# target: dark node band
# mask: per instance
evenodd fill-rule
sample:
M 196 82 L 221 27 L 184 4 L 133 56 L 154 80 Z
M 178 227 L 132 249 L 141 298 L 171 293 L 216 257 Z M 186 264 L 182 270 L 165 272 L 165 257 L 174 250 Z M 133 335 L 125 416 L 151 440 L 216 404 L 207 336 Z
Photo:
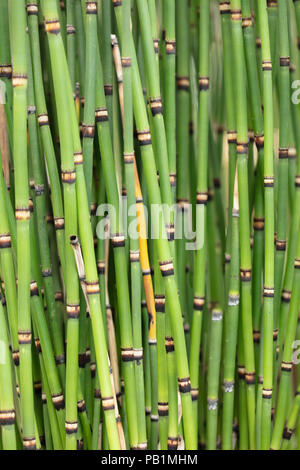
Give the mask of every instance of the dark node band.
M 186 378 L 178 379 L 178 385 L 180 394 L 181 393 L 190 393 L 191 389 L 191 387 L 190 378 L 188 377 Z
M 175 351 L 174 342 L 173 338 L 171 337 L 165 337 L 165 345 L 166 353 L 174 352 Z
M 74 170 L 71 170 L 67 171 L 62 171 L 61 174 L 61 178 L 63 183 L 68 184 L 74 184 L 76 180 L 76 173 Z
M 165 296 L 163 295 L 155 295 L 155 308 L 156 312 L 163 313 L 165 313 L 165 302 L 166 304 Z
M 173 275 L 174 275 L 174 270 L 173 261 L 172 260 L 168 261 L 160 262 L 160 267 L 161 273 L 163 277 L 167 277 Z
M 45 188 L 44 184 L 39 184 L 34 187 L 35 191 L 36 198 L 37 197 L 38 197 L 44 194 L 45 190 Z
M 172 55 L 176 54 L 176 40 L 166 40 L 165 44 L 166 50 L 166 54 L 168 55 Z
M 25 86 L 27 82 L 27 75 L 21 74 L 12 74 L 12 85 L 14 88 L 19 87 Z
M 294 264 L 294 268 L 296 269 L 300 269 L 300 260 L 299 258 L 295 258 Z
M 157 54 L 159 51 L 159 44 L 160 40 L 157 38 L 155 38 L 154 40 L 153 38 L 154 52 Z
M 253 339 L 254 343 L 259 344 L 260 342 L 261 335 L 260 330 L 253 330 Z
M 0 78 L 6 78 L 11 79 L 12 75 L 12 66 L 9 64 L 1 64 L 0 67 Z
M 9 410 L 0 410 L 0 424 L 1 426 L 10 425 L 14 425 L 15 421 L 15 410 L 13 409 Z
M 246 372 L 245 370 L 245 378 L 246 384 L 251 385 L 255 384 L 255 372 Z
M 36 107 L 34 106 L 28 106 L 27 109 L 27 114 L 30 115 L 34 115 L 36 112 Z
M 32 340 L 32 335 L 31 331 L 19 331 L 18 334 L 18 341 L 20 345 L 23 344 L 31 344 Z
M 74 25 L 67 24 L 66 27 L 67 36 L 68 35 L 74 34 L 76 33 L 76 29 Z
M 285 251 L 286 249 L 287 244 L 286 240 L 276 240 L 276 250 L 279 251 Z
M 113 248 L 117 248 L 124 247 L 125 245 L 125 238 L 124 234 L 112 234 L 111 236 L 112 244 Z
M 262 149 L 263 147 L 264 149 L 264 135 L 263 133 L 255 136 L 255 141 L 257 149 L 258 150 Z
M 279 330 L 278 329 L 274 329 L 273 332 L 273 341 L 277 341 L 278 337 Z
M 134 361 L 134 352 L 132 347 L 130 348 L 121 348 L 121 357 L 123 362 L 130 362 Z
M 79 368 L 84 368 L 87 362 L 86 358 L 86 354 L 85 352 L 83 353 L 79 353 L 78 356 L 78 362 Z
M 286 57 L 280 57 L 280 66 L 283 67 L 289 67 L 290 65 L 290 57 L 288 56 Z
M 102 400 L 102 406 L 104 411 L 113 410 L 115 406 L 114 404 L 114 400 L 113 396 L 109 397 L 103 397 Z
M 140 252 L 139 250 L 133 251 L 135 250 L 130 250 L 130 262 L 135 263 L 135 262 L 139 262 L 140 260 Z
M 265 219 L 263 218 L 259 218 L 255 217 L 253 222 L 253 226 L 254 230 L 259 231 L 263 231 L 264 229 L 265 223 Z
M 38 352 L 38 353 L 42 353 L 42 350 L 40 341 L 39 337 L 35 337 L 34 342 L 35 340 L 35 345 Z
M 168 437 L 168 450 L 177 450 L 178 444 L 178 438 L 176 437 L 172 438 L 174 437 Z
M 194 299 L 193 305 L 193 309 L 196 311 L 203 311 L 205 302 L 205 297 L 199 297 L 195 296 Z
M 95 126 L 93 125 L 88 125 L 83 123 L 82 126 L 82 136 L 85 138 L 94 138 L 95 132 Z
M 232 21 L 241 21 L 242 19 L 242 14 L 241 10 L 231 10 L 231 17 Z
M 196 199 L 196 204 L 202 205 L 206 205 L 208 201 L 208 192 L 197 192 Z
M 34 15 L 38 15 L 38 7 L 37 3 L 32 3 L 34 2 L 27 4 L 26 7 L 28 16 Z
M 15 366 L 19 366 L 20 356 L 20 354 L 18 350 L 14 350 L 12 353 L 13 361 Z
M 189 207 L 189 200 L 187 199 L 177 199 L 177 206 L 178 210 L 179 210 L 183 212 L 187 211 Z
M 122 67 L 125 68 L 131 67 L 131 63 L 132 63 L 131 57 L 122 57 L 121 59 Z
M 292 429 L 285 427 L 283 433 L 282 438 L 283 436 L 283 439 L 290 441 L 291 438 L 294 432 L 294 429 Z
M 55 361 L 56 365 L 66 364 L 65 363 L 65 354 L 60 354 L 62 355 L 56 355 L 55 357 Z
M 97 8 L 98 10 L 97 2 L 91 1 L 86 1 L 86 14 L 97 14 Z
M 245 29 L 245 28 L 252 27 L 253 26 L 253 22 L 251 17 L 245 17 L 243 18 L 242 19 L 242 28 Z
M 236 144 L 237 142 L 237 132 L 235 131 L 228 131 L 227 134 L 227 140 L 228 144 Z
M 134 349 L 133 352 L 134 356 L 134 360 L 136 361 L 138 365 L 140 365 L 142 360 L 143 360 L 143 348 L 139 348 L 141 349 Z
M 175 228 L 174 224 L 166 224 L 165 226 L 167 237 L 169 241 L 174 241 L 175 237 Z
M 282 361 L 281 366 L 281 370 L 285 372 L 291 372 L 293 364 L 291 363 L 293 362 L 290 362 Z
M 77 402 L 77 409 L 79 413 L 82 413 L 86 411 L 86 404 L 84 399 L 83 399 Z
M 199 79 L 199 90 L 201 91 L 205 91 L 209 90 L 209 87 L 210 81 L 209 77 L 204 77 L 200 76 Z
M 272 399 L 272 389 L 264 388 L 263 387 L 262 394 L 263 399 Z
M 279 159 L 287 159 L 289 156 L 289 149 L 287 148 L 279 148 Z
M 113 86 L 109 84 L 105 84 L 107 85 L 104 85 L 104 88 L 105 96 L 111 96 L 113 93 Z
M 50 34 L 55 34 L 55 35 L 59 34 L 61 30 L 60 27 L 60 23 L 58 19 L 53 19 L 55 20 L 46 20 L 45 23 L 45 31 Z
M 63 299 L 63 293 L 61 292 L 56 292 L 55 295 L 55 301 L 61 301 L 62 303 Z
M 35 450 L 36 448 L 36 441 L 35 437 L 31 438 L 23 438 L 23 446 L 24 450 Z
M 124 153 L 123 156 L 125 165 L 126 164 L 133 164 L 134 162 L 135 153 L 133 152 L 129 153 Z
M 65 408 L 65 404 L 63 394 L 61 393 L 57 394 L 52 395 L 52 402 L 54 406 L 54 407 L 57 411 Z
M 99 282 L 97 281 L 86 281 L 86 291 L 88 295 L 100 294 L 100 289 Z
M 287 303 L 289 303 L 291 299 L 291 291 L 287 290 L 283 290 L 282 293 L 282 294 L 281 298 L 282 302 Z
M 240 277 L 242 282 L 250 282 L 252 279 L 252 273 L 251 269 L 240 269 Z
M 237 151 L 237 155 L 247 155 L 248 153 L 248 141 L 247 143 L 243 142 L 237 142 L 236 151 Z
M 97 264 L 97 270 L 99 275 L 104 275 L 105 273 L 105 262 L 103 261 L 98 261 Z
M 264 187 L 266 188 L 270 187 L 268 188 L 273 188 L 274 186 L 274 177 L 272 176 L 268 176 L 264 177 Z
M 158 402 L 158 413 L 159 417 L 163 417 L 168 416 L 169 412 L 169 407 L 168 402 Z
M 25 221 L 30 219 L 30 209 L 29 207 L 27 208 L 15 208 L 15 217 L 17 221 Z
M 189 77 L 177 77 L 177 89 L 180 90 L 185 91 L 189 91 L 190 83 Z
M 191 388 L 191 395 L 192 401 L 197 401 L 199 396 L 199 389 L 197 388 Z
M 264 61 L 262 63 L 262 70 L 265 71 L 272 71 L 272 61 L 268 60 Z
M 156 97 L 158 98 L 154 98 L 150 99 L 150 105 L 151 111 L 153 116 L 160 114 L 162 114 L 163 109 L 162 106 L 162 102 L 161 97 Z
M 79 319 L 80 313 L 80 305 L 78 304 L 74 305 L 70 304 L 67 304 L 66 309 L 66 311 L 68 319 Z
M 225 14 L 229 14 L 230 12 L 230 2 L 228 1 L 224 1 L 219 3 L 219 10 L 221 15 Z
M 152 142 L 150 130 L 146 130 L 144 131 L 137 131 L 137 136 L 139 143 L 140 146 L 144 146 L 152 144 Z
M 76 421 L 72 422 L 66 421 L 65 424 L 65 428 L 66 434 L 70 435 L 73 434 L 77 433 L 78 429 L 78 422 Z
M 272 287 L 264 287 L 263 296 L 266 298 L 273 298 L 274 296 L 274 288 Z
M 11 247 L 11 237 L 9 233 L 5 233 L 0 235 L 0 249 L 9 248 Z
M 104 108 L 97 108 L 95 111 L 95 120 L 97 123 L 100 122 L 107 122 L 108 120 L 108 113 L 107 108 L 103 107 Z

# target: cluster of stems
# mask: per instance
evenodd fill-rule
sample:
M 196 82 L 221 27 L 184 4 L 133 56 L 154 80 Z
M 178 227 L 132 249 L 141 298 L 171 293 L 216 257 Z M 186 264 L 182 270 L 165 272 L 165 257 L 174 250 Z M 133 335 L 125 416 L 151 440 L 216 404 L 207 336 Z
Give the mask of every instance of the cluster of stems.
M 299 370 L 300 310 L 300 54 L 300 0 L 1 0 L 0 9 L 0 449 L 91 450 L 234 450 L 300 449 L 300 374 Z

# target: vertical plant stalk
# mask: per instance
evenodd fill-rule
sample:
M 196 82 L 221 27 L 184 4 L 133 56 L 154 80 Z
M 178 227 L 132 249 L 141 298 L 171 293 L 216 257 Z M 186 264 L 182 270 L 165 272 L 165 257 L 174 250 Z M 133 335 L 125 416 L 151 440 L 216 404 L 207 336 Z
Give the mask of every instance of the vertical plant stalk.
M 186 428 L 185 444 L 187 449 L 193 449 L 197 448 L 197 439 L 194 426 L 190 389 L 190 381 L 184 334 L 181 318 L 181 311 L 174 274 L 174 268 L 168 240 L 166 235 L 163 215 L 160 220 L 158 237 L 155 241 L 157 248 L 160 261 L 160 267 L 164 280 L 166 295 L 166 299 L 169 305 L 170 316 L 176 348 L 179 354 L 176 358 L 177 360 L 177 369 L 179 388 L 181 394 L 183 410 L 183 418 Z M 134 114 L 138 131 L 138 138 L 140 146 L 143 165 L 149 199 L 149 204 L 154 204 L 161 205 L 161 196 L 157 180 L 156 167 L 153 152 L 151 136 L 149 129 L 149 124 L 142 89 L 141 82 L 137 65 L 137 60 L 133 40 L 131 40 L 132 54 L 132 77 Z M 119 2 L 114 2 L 117 22 L 122 39 L 121 10 L 121 6 Z M 174 344 L 172 339 L 170 346 L 171 350 L 174 351 Z
M 224 338 L 223 383 L 224 389 L 223 398 L 222 421 L 222 450 L 232 450 L 232 433 L 234 413 L 235 383 L 235 375 L 236 353 L 238 334 L 239 310 L 240 294 L 239 271 L 239 212 L 237 178 L 236 179 L 236 194 L 233 202 L 232 221 L 231 257 L 228 301 L 226 309 L 224 324 Z
M 264 112 L 264 133 L 265 137 L 264 158 L 265 218 L 265 253 L 264 276 L 264 355 L 262 405 L 262 421 L 261 448 L 264 450 L 269 448 L 271 436 L 271 416 L 273 377 L 273 323 L 274 301 L 274 173 L 273 150 L 273 95 L 272 72 L 272 66 L 268 20 L 266 8 L 266 2 L 258 2 L 259 15 L 262 50 L 263 88 Z
M 194 281 L 194 293 L 193 316 L 191 336 L 191 354 L 190 358 L 191 382 L 194 412 L 196 422 L 198 415 L 199 373 L 199 363 L 202 320 L 202 314 L 205 302 L 205 278 L 207 247 L 207 213 L 208 191 L 208 150 L 209 128 L 209 87 L 210 81 L 209 72 L 210 16 L 210 8 L 209 1 L 205 0 L 201 0 L 200 5 L 199 39 L 201 46 L 199 49 L 199 93 L 198 146 L 197 190 L 196 203 L 196 247 Z
M 17 259 L 18 269 L 17 273 L 18 283 L 18 339 L 20 347 L 20 389 L 22 397 L 21 407 L 24 449 L 36 449 L 35 426 L 35 418 L 33 393 L 31 353 L 32 334 L 31 329 L 30 306 L 30 237 L 29 222 L 30 218 L 28 176 L 27 143 L 27 75 L 26 52 L 26 27 L 25 4 L 23 0 L 14 0 L 11 5 L 11 33 L 14 38 L 12 50 L 13 68 L 14 107 L 13 114 L 14 137 L 13 142 L 15 175 L 15 215 L 17 223 Z
M 124 103 L 124 110 L 123 129 L 124 153 L 125 177 L 127 193 L 127 200 L 130 213 L 128 215 L 128 227 L 137 221 L 136 193 L 135 192 L 135 163 L 133 133 L 133 114 L 131 72 L 130 22 L 131 10 L 131 4 L 130 0 L 123 0 L 123 25 L 122 58 L 121 58 L 123 77 Z M 131 285 L 132 315 L 133 339 L 133 343 L 135 363 L 136 397 L 137 401 L 138 421 L 138 449 L 147 449 L 147 442 L 145 412 L 143 370 L 142 324 L 141 309 L 141 272 L 139 238 L 132 236 L 129 230 Z
M 236 81 L 237 109 L 236 107 L 237 125 L 237 154 L 239 197 L 240 219 L 240 266 L 241 288 L 241 310 L 245 365 L 245 377 L 247 392 L 247 402 L 249 433 L 250 449 L 254 449 L 256 444 L 255 441 L 255 367 L 254 352 L 252 332 L 252 313 L 251 290 L 252 271 L 251 266 L 250 233 L 249 208 L 248 173 L 248 166 L 247 162 L 248 150 L 248 133 L 247 110 L 246 81 L 244 59 L 244 50 L 242 30 L 241 0 L 231 0 L 231 7 L 232 33 L 233 40 L 234 60 L 234 66 Z

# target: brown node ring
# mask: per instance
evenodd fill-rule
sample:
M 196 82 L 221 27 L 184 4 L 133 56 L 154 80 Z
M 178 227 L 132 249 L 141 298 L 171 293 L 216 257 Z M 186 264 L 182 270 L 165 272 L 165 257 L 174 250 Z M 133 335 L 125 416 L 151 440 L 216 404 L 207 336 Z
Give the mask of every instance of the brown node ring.
M 61 178 L 63 183 L 68 184 L 74 184 L 76 180 L 76 173 L 74 170 L 71 170 L 67 171 L 62 171 L 61 174 Z
M 162 114 L 162 102 L 161 97 L 157 97 L 159 98 L 154 98 L 150 99 L 150 105 L 151 111 L 153 116 L 160 114 Z
M 13 425 L 15 422 L 15 410 L 13 409 L 9 410 L 0 410 L 0 425 L 2 426 L 9 425 Z
M 55 35 L 59 34 L 61 30 L 60 27 L 60 23 L 58 19 L 53 19 L 55 20 L 46 20 L 45 23 L 45 31 L 50 34 L 55 34 Z
M 166 54 L 168 55 L 172 55 L 176 54 L 176 40 L 166 40 L 165 45 L 166 43 Z
M 18 334 L 18 341 L 20 345 L 24 344 L 31 344 L 32 340 L 32 335 L 31 331 L 19 331 Z
M 137 136 L 139 143 L 140 146 L 144 146 L 152 144 L 152 142 L 150 130 L 146 130 L 142 131 L 138 131 L 137 133 Z
M 66 309 L 68 319 L 79 319 L 80 313 L 80 305 L 76 304 L 76 305 L 67 304 Z

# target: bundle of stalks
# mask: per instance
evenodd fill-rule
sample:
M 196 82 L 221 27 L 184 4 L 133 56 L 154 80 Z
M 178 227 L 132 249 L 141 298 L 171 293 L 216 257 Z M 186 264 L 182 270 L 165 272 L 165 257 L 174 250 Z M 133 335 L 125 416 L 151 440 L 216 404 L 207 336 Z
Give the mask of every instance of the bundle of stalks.
M 0 282 L 0 449 L 97 450 L 300 449 L 300 377 L 298 356 L 300 295 L 300 137 L 299 76 L 300 0 L 230 0 L 4 0 L 0 1 Z

